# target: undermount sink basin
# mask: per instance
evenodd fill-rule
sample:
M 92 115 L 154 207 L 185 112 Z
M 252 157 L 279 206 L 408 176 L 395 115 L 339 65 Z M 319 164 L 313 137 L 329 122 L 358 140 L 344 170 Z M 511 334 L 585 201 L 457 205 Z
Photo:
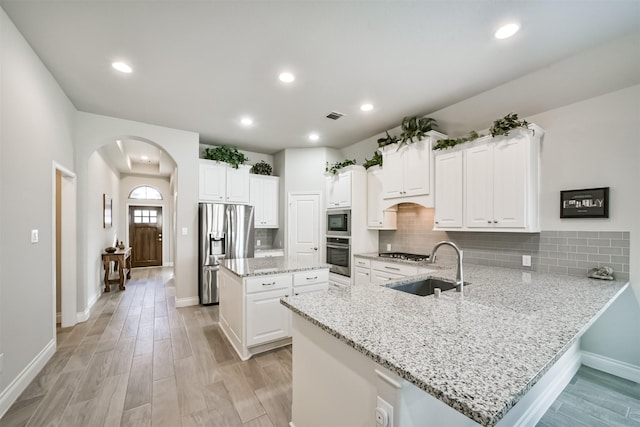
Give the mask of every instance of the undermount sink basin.
M 388 288 L 420 296 L 426 296 L 434 294 L 434 288 L 440 288 L 442 292 L 456 288 L 455 281 L 450 281 L 434 278 L 428 278 L 413 282 L 394 285 L 387 285 Z M 464 282 L 464 286 L 470 285 L 468 282 Z

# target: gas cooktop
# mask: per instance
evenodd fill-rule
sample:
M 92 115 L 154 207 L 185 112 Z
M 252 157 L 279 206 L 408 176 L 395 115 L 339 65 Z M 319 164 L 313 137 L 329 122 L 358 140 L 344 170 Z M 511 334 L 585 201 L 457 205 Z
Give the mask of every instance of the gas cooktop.
M 429 260 L 430 255 L 415 254 L 399 252 L 386 252 L 384 253 L 378 253 L 379 257 L 389 258 L 393 258 L 412 261 L 425 261 Z

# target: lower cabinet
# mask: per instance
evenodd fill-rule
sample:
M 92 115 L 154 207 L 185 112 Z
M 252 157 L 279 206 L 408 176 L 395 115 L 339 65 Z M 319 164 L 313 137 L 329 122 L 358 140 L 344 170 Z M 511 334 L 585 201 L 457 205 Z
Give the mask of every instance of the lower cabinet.
M 280 304 L 280 299 L 289 296 L 290 288 L 249 294 L 246 297 L 247 337 L 246 342 L 247 347 L 265 343 L 278 339 L 289 337 L 291 334 L 291 325 L 290 310 Z
M 355 259 L 355 284 L 366 284 L 385 285 L 387 282 L 405 277 L 428 273 L 434 270 L 422 267 L 394 262 L 374 261 L 356 256 Z
M 291 335 L 291 311 L 280 303 L 281 298 L 313 292 L 325 292 L 328 288 L 329 272 L 327 268 L 300 272 L 268 275 L 242 278 L 223 267 L 220 273 L 220 327 L 242 360 L 247 360 L 253 355 L 289 344 Z

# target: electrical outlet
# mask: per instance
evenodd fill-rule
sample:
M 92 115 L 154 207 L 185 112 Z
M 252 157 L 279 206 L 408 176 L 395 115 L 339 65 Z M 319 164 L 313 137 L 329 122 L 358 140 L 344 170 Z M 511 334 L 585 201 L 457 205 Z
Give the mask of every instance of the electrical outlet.
M 522 255 L 522 266 L 530 267 L 531 265 L 531 256 L 529 255 Z
M 33 229 L 32 231 L 31 229 L 31 243 L 38 243 L 39 239 L 39 232 L 37 229 Z
M 391 251 L 392 246 L 390 245 L 392 244 L 387 244 L 386 249 L 387 251 Z
M 377 405 L 375 409 L 375 413 L 376 427 L 393 427 L 393 418 L 394 420 L 393 411 L 393 406 L 379 396 L 377 396 Z
M 259 247 L 261 246 L 261 241 L 262 240 L 258 239 L 256 241 L 256 246 Z

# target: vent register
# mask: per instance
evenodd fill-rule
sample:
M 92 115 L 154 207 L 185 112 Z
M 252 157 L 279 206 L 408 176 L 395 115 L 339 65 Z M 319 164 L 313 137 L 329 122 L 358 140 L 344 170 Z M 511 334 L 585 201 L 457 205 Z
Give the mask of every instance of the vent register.
M 326 117 L 333 120 L 337 120 L 344 116 L 344 114 L 339 112 L 333 111 L 331 111 Z

